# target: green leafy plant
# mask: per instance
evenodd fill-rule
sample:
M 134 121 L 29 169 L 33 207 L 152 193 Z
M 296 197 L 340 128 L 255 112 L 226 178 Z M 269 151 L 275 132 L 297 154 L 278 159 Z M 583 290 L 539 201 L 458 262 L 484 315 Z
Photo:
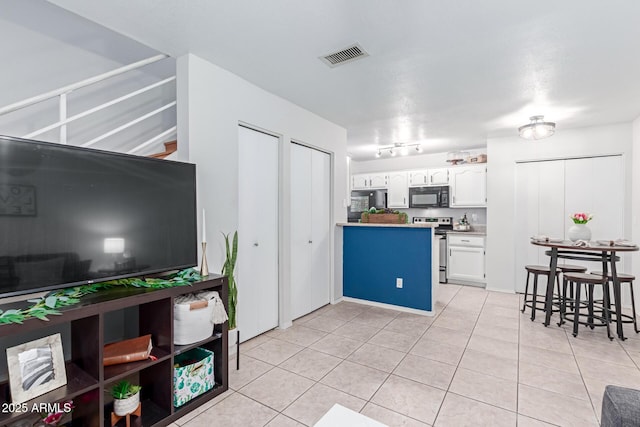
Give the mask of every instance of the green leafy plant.
M 226 259 L 221 273 L 228 278 L 228 288 L 229 290 L 228 301 L 229 330 L 236 328 L 237 289 L 237 288 L 234 276 L 234 271 L 237 258 L 238 234 L 235 230 L 231 246 L 230 243 L 229 234 L 223 234 L 225 241 L 226 255 Z
M 58 309 L 78 304 L 83 296 L 119 286 L 126 287 L 161 289 L 188 285 L 202 278 L 198 272 L 192 269 L 185 269 L 171 276 L 167 279 L 161 278 L 131 278 L 84 285 L 53 291 L 40 298 L 28 300 L 32 305 L 23 309 L 12 309 L 4 311 L 0 310 L 0 325 L 16 323 L 21 324 L 29 318 L 36 318 L 45 321 L 49 320 L 47 316 L 62 314 Z
M 110 390 L 110 393 L 114 399 L 125 399 L 135 395 L 141 390 L 141 386 L 137 385 L 132 385 L 129 381 L 123 380 L 114 385 Z

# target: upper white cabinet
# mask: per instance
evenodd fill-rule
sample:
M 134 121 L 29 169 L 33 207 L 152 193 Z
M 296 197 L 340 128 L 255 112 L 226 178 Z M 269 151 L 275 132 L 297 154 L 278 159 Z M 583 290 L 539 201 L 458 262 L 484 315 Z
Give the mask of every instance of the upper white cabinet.
M 438 168 L 436 169 L 429 169 L 428 172 L 427 185 L 447 185 L 449 182 L 449 168 Z
M 408 172 L 392 172 L 388 174 L 388 183 L 387 202 L 388 208 L 408 208 Z
M 416 187 L 427 186 L 429 177 L 428 179 L 429 172 L 427 169 L 411 171 L 408 174 L 408 181 L 409 187 Z
M 354 174 L 353 176 L 352 174 L 351 188 L 354 190 L 362 189 L 366 189 L 370 187 L 368 187 L 369 181 L 369 175 L 367 174 Z
M 388 184 L 388 173 L 373 173 L 369 175 L 369 188 L 376 189 L 380 189 L 387 188 Z
M 486 197 L 486 165 L 480 165 L 478 166 L 462 166 L 449 169 L 450 199 L 450 207 L 485 207 L 487 202 Z
M 409 187 L 417 187 L 434 185 L 447 185 L 449 182 L 449 168 L 435 168 L 433 169 L 426 169 L 410 171 L 409 174 Z
M 382 189 L 387 188 L 388 174 L 386 173 L 372 173 L 368 174 L 356 174 L 352 175 L 351 187 L 353 190 L 372 189 Z

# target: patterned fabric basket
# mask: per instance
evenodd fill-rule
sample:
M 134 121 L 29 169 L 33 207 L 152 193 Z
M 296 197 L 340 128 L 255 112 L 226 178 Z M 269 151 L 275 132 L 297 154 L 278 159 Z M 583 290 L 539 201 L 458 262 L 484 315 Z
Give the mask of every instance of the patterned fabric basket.
M 175 357 L 174 366 L 174 406 L 178 407 L 183 405 L 189 401 L 213 388 L 215 384 L 214 373 L 214 353 L 204 348 L 195 348 Z

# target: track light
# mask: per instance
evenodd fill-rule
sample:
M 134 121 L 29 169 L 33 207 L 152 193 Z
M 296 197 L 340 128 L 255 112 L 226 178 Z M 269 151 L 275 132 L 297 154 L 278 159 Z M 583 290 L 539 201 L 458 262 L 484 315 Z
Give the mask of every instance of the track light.
M 409 155 L 409 148 L 413 147 L 417 153 L 422 153 L 422 148 L 420 144 L 412 144 L 396 143 L 389 146 L 377 147 L 375 157 L 380 158 L 384 152 L 388 152 L 391 157 L 395 157 L 398 152 L 403 156 Z

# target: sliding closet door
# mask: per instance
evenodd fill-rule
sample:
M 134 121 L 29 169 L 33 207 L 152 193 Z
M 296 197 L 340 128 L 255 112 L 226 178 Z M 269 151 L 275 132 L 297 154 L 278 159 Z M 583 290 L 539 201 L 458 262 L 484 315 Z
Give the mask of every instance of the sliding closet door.
M 326 153 L 294 143 L 291 147 L 291 300 L 292 317 L 296 319 L 330 302 L 330 214 L 331 207 L 330 192 L 330 156 Z
M 312 204 L 315 196 L 311 191 L 312 185 L 312 163 L 311 149 L 297 144 L 291 144 L 291 286 L 291 311 L 293 320 L 311 312 L 312 257 L 310 248 L 312 240 L 311 231 Z
M 311 298 L 311 311 L 318 309 L 330 302 L 330 212 L 331 208 L 330 185 L 331 179 L 330 158 L 329 154 L 317 150 L 309 149 L 312 153 L 312 170 L 312 191 L 314 196 L 312 202 L 311 222 L 312 226 L 311 233 L 311 261 L 312 265 Z
M 238 297 L 238 326 L 241 332 L 241 339 L 244 341 L 278 326 L 278 146 L 279 138 L 243 127 L 239 127 L 239 151 L 238 202 L 239 206 L 238 229 L 239 242 L 237 267 Z
M 516 165 L 516 191 L 514 227 L 516 261 L 515 282 L 515 290 L 524 292 L 526 274 L 524 268 L 525 264 L 537 264 L 548 265 L 549 257 L 544 254 L 544 250 L 530 244 L 530 236 L 545 235 L 552 238 L 568 239 L 567 231 L 572 224 L 570 215 L 577 212 L 593 213 L 594 218 L 588 225 L 592 232 L 592 240 L 620 238 L 624 236 L 624 194 L 625 188 L 622 156 L 599 157 L 520 163 Z M 591 270 L 599 270 L 600 266 L 591 262 L 584 262 L 571 260 L 566 263 L 582 265 Z M 624 257 L 619 266 L 620 271 L 624 270 Z

